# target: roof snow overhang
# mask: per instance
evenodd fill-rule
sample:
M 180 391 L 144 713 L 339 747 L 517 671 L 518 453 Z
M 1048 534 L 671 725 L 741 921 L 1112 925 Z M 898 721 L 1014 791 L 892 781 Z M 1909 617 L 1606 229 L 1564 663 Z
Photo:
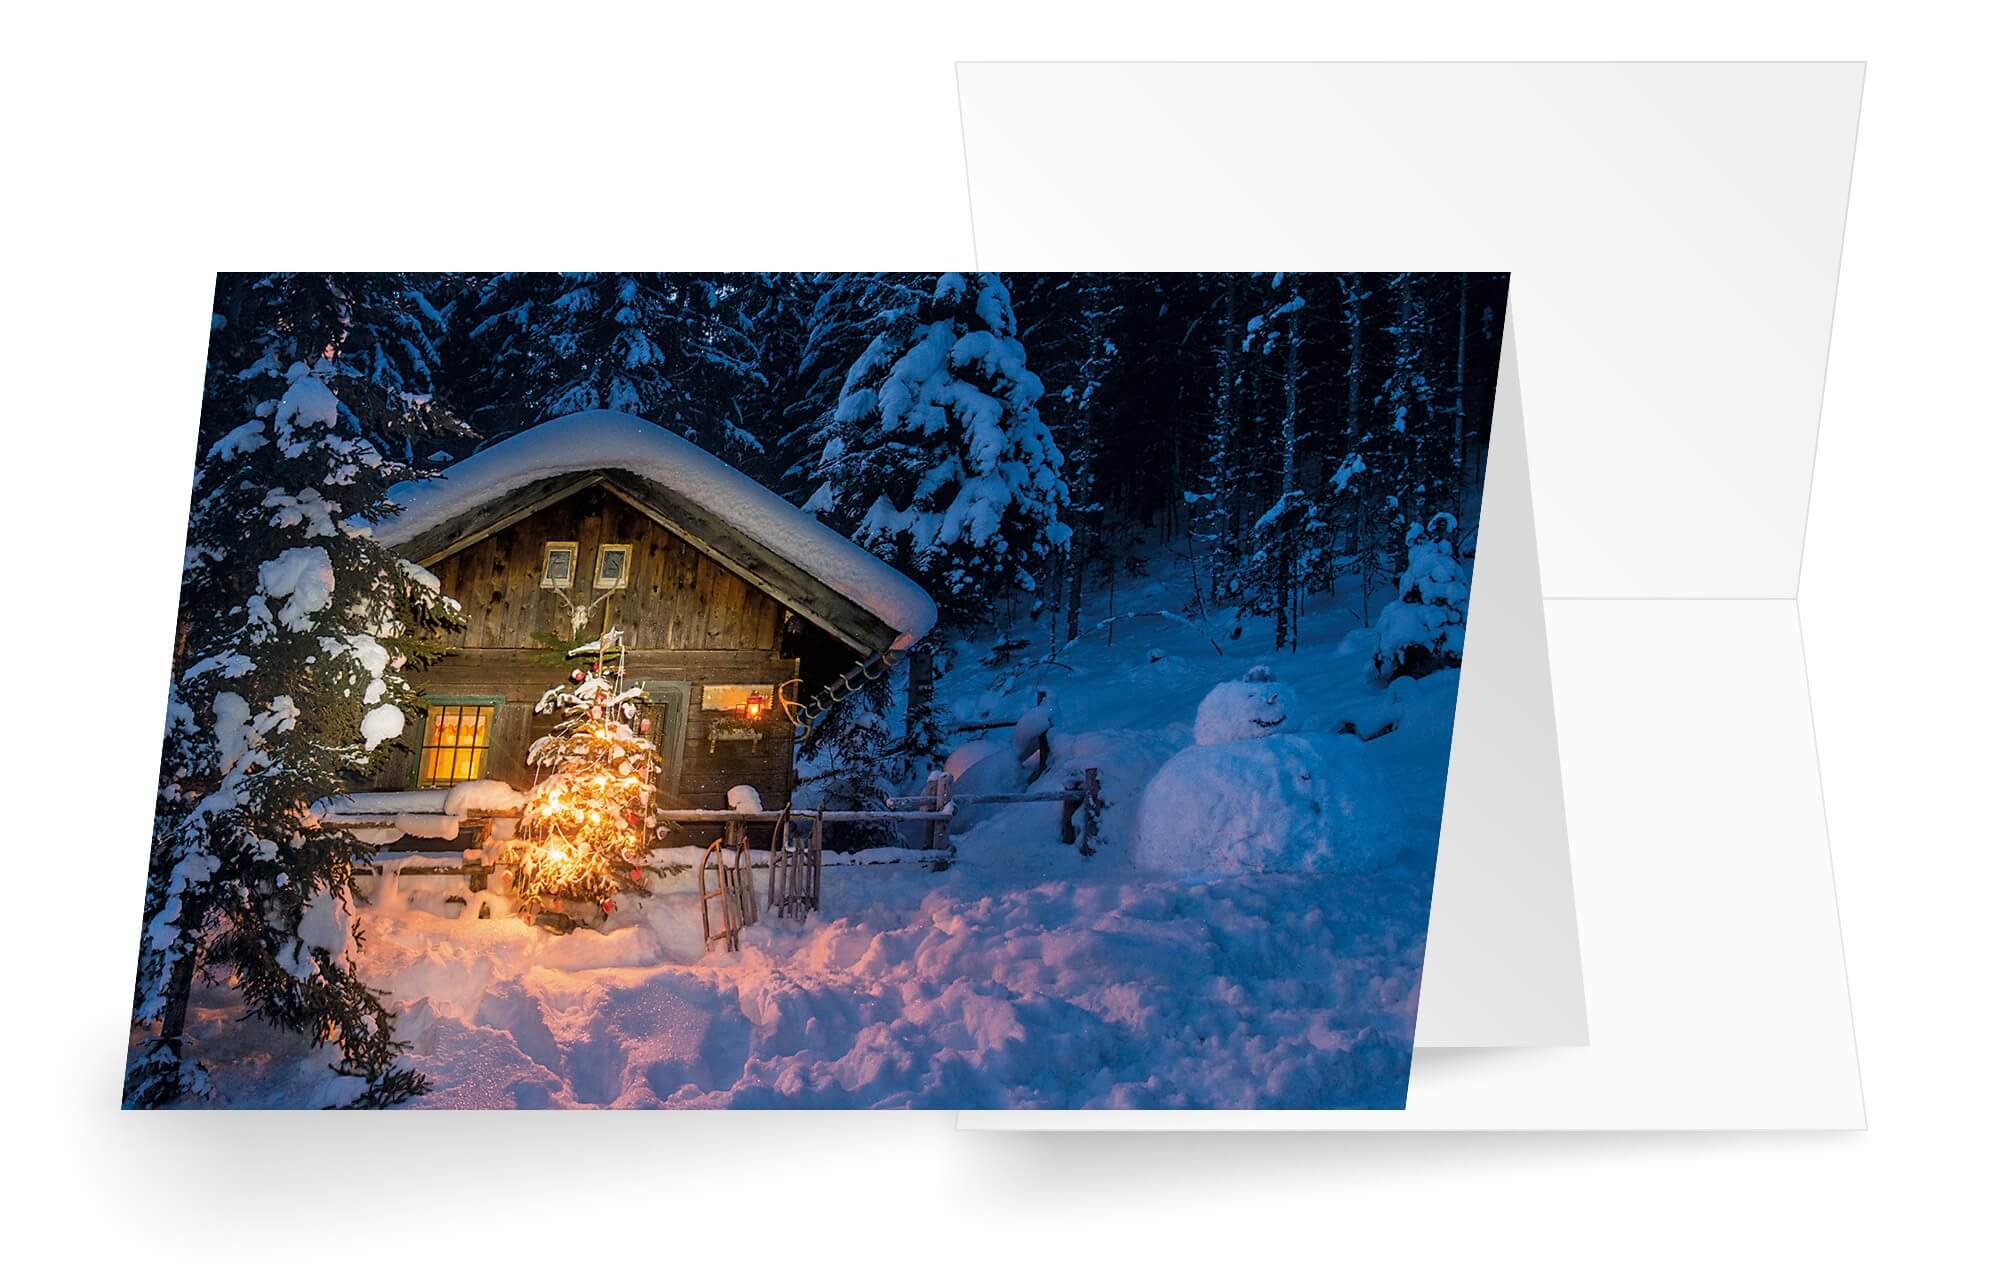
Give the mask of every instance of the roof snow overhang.
M 867 609 L 778 552 L 758 541 L 691 498 L 648 478 L 617 468 L 557 474 L 501 493 L 393 547 L 394 552 L 427 567 L 508 528 L 535 513 L 590 488 L 602 487 L 734 574 L 864 656 L 893 648 L 902 633 Z

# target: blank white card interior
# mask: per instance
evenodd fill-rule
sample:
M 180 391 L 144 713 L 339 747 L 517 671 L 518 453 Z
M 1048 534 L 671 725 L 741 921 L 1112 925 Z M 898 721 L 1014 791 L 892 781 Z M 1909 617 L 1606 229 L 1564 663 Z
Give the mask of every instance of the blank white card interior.
M 1507 270 L 1513 274 L 1487 511 L 1506 514 L 1479 558 L 1409 1108 L 1399 1113 L 960 1114 L 962 1126 L 1293 1127 L 1354 1129 L 1836 1128 L 1862 1125 L 1860 1094 L 1794 600 L 1862 83 L 1860 65 L 963 65 L 959 83 L 979 267 L 1003 269 Z M 1532 669 L 1538 608 L 1546 614 L 1549 679 Z M 1518 506 L 1504 466 L 1520 455 Z M 1560 911 L 1573 876 L 1575 919 Z

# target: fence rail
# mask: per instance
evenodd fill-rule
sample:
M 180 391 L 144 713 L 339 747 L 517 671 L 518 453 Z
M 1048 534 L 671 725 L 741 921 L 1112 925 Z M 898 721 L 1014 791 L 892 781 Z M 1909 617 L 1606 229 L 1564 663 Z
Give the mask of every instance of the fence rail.
M 1046 802 L 1063 804 L 1060 839 L 1064 845 L 1078 845 L 1085 856 L 1095 853 L 1102 805 L 1097 769 L 1085 768 L 1062 788 L 954 796 L 949 777 L 934 772 L 923 794 L 886 797 L 882 809 L 814 811 L 814 817 L 826 823 L 877 823 L 922 825 L 924 832 L 923 850 L 947 850 L 949 828 L 961 806 L 1006 805 Z M 378 848 L 378 853 L 440 853 L 451 850 L 472 851 L 483 847 L 496 820 L 519 819 L 520 809 L 469 811 L 461 822 L 461 838 L 410 838 Z M 735 846 L 751 824 L 775 825 L 785 816 L 782 810 L 741 811 L 717 808 L 672 808 L 654 812 L 661 822 L 720 825 L 727 845 Z M 397 816 L 378 818 L 342 817 L 338 826 L 353 829 L 398 829 Z M 657 844 L 653 850 L 674 848 Z

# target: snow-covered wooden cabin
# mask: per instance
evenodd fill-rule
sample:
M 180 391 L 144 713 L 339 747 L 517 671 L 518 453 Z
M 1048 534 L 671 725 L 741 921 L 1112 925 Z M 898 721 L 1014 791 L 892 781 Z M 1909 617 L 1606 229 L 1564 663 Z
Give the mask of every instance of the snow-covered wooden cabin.
M 793 729 L 775 697 L 787 680 L 805 679 L 800 696 L 858 663 L 912 646 L 936 620 L 931 597 L 904 575 L 725 463 L 665 430 L 630 415 L 596 410 L 548 422 L 480 451 L 432 479 L 400 485 L 391 494 L 403 511 L 375 528 L 378 540 L 432 572 L 462 607 L 465 624 L 446 657 L 412 675 L 429 707 L 411 751 L 388 761 L 374 790 L 431 789 L 482 779 L 528 787 L 527 746 L 554 723 L 533 704 L 570 671 L 537 633 L 566 641 L 592 641 L 607 623 L 623 630 L 628 684 L 645 688 L 645 718 L 661 751 L 661 804 L 721 808 L 732 785 L 749 784 L 773 807 L 789 792 Z

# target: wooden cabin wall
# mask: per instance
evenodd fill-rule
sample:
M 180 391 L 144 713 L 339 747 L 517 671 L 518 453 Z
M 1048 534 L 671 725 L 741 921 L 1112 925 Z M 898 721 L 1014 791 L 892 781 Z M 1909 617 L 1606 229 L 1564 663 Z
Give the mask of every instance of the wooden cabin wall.
M 555 664 L 533 638 L 536 631 L 568 635 L 568 614 L 556 593 L 539 586 L 544 542 L 573 540 L 579 544 L 576 582 L 567 595 L 579 605 L 601 595 L 590 586 L 599 543 L 633 544 L 631 585 L 609 597 L 611 622 L 627 633 L 627 682 L 675 682 L 687 684 L 677 806 L 722 808 L 733 785 L 750 783 L 773 807 L 785 801 L 790 789 L 791 728 L 775 708 L 762 721 L 762 742 L 720 742 L 709 752 L 709 726 L 724 714 L 700 708 L 703 684 L 778 685 L 800 673 L 796 648 L 782 642 L 783 607 L 620 499 L 593 486 L 430 566 L 446 594 L 460 601 L 467 621 L 452 653 L 408 678 L 429 697 L 499 697 L 487 760 L 487 777 L 528 788 L 527 747 L 554 724 L 555 717 L 532 712 L 544 691 L 566 680 L 570 667 Z M 413 723 L 404 735 L 409 747 L 384 761 L 371 789 L 413 788 L 421 726 Z M 600 604 L 584 639 L 594 638 L 603 622 Z
M 620 498 L 600 486 L 588 488 L 429 566 L 447 592 L 461 601 L 467 625 L 453 640 L 462 648 L 532 647 L 537 631 L 569 635 L 568 601 L 582 607 L 600 595 L 591 585 L 599 544 L 634 544 L 630 586 L 611 597 L 613 622 L 624 628 L 632 648 L 697 650 L 776 649 L 783 612 L 780 605 Z M 544 543 L 575 540 L 579 546 L 574 584 L 560 594 L 539 585 Z M 590 618 L 588 640 L 603 626 L 603 605 Z
M 787 799 L 793 741 L 789 723 L 774 709 L 762 719 L 763 742 L 718 742 L 713 754 L 708 747 L 709 727 L 725 714 L 701 709 L 702 684 L 756 684 L 774 687 L 797 674 L 798 660 L 756 651 L 734 650 L 702 651 L 636 650 L 627 655 L 627 682 L 680 682 L 688 684 L 677 806 L 721 809 L 731 786 L 750 783 L 774 807 Z M 568 670 L 548 663 L 539 651 L 484 649 L 455 653 L 409 676 L 428 696 L 499 698 L 487 759 L 487 776 L 526 790 L 533 779 L 525 761 L 529 744 L 552 728 L 557 716 L 534 714 L 534 706 L 547 689 L 564 681 Z M 405 733 L 410 747 L 385 760 L 371 788 L 398 789 L 415 786 L 415 749 L 422 733 L 414 723 Z

